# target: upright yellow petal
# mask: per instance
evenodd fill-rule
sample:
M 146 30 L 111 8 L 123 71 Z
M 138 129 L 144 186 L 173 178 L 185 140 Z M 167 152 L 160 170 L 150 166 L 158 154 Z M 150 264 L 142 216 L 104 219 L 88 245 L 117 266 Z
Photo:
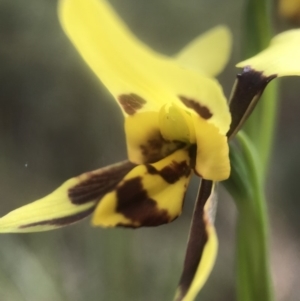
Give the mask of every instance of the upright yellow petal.
M 236 67 L 247 67 L 258 72 L 262 72 L 264 76 L 285 76 L 300 75 L 300 53 L 299 49 L 300 41 L 300 29 L 295 29 L 284 32 L 274 37 L 271 42 L 269 47 L 255 56 L 239 63 Z
M 147 74 L 149 65 L 155 62 L 154 55 L 150 49 L 134 37 L 123 22 L 117 16 L 110 5 L 105 0 L 61 0 L 59 7 L 59 16 L 63 27 L 66 33 L 87 63 L 113 95 L 124 110 L 125 113 L 130 115 L 132 110 L 127 111 L 126 107 L 139 102 L 141 107 L 149 109 L 155 107 L 154 101 L 145 103 L 142 99 L 147 101 L 149 93 L 151 89 L 147 87 L 147 81 L 145 81 L 145 75 Z M 151 72 L 152 68 L 148 71 Z
M 227 133 L 230 122 L 230 116 L 227 104 L 221 88 L 216 81 L 194 71 L 184 68 L 174 59 L 168 58 L 155 52 L 134 37 L 105 0 L 61 0 L 59 8 L 60 20 L 65 31 L 86 62 L 113 95 L 126 116 L 145 111 L 153 111 L 158 112 L 164 103 L 176 103 L 181 104 L 181 96 L 191 99 L 209 109 L 213 113 L 209 122 L 215 124 L 223 132 Z
M 201 35 L 192 41 L 179 52 L 175 57 L 179 63 L 186 67 L 199 72 L 207 75 L 213 77 L 217 76 L 223 70 L 227 63 L 229 59 L 231 52 L 232 42 L 232 38 L 230 30 L 225 26 L 218 26 Z

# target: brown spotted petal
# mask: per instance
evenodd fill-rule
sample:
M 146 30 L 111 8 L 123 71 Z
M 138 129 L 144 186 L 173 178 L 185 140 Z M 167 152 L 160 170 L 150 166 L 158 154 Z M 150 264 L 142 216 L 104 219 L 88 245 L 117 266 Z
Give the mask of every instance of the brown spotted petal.
M 110 227 L 119 226 L 133 227 L 150 226 L 156 226 L 171 222 L 180 215 L 187 186 L 189 182 L 191 173 L 190 160 L 187 149 L 180 149 L 165 158 L 153 164 L 146 164 L 137 166 L 128 173 L 115 189 L 106 195 L 99 203 L 95 211 L 92 222 L 96 226 Z
M 195 208 L 187 248 L 183 271 L 174 301 L 193 301 L 207 279 L 211 271 L 216 258 L 218 242 L 213 224 L 214 214 L 214 210 L 216 201 L 214 191 L 214 185 L 212 181 L 202 180 L 197 202 Z
M 155 112 L 143 112 L 135 115 L 126 117 L 125 121 L 125 125 L 127 148 L 129 160 L 137 164 L 151 163 L 156 162 L 162 159 L 181 147 L 183 147 L 184 143 L 164 139 L 161 133 L 159 122 L 159 113 Z
M 0 232 L 33 232 L 50 230 L 69 225 L 83 219 L 93 212 L 98 201 L 107 193 L 113 190 L 119 182 L 135 165 L 127 161 L 123 162 L 90 172 L 85 173 L 77 177 L 71 178 L 50 194 L 43 198 L 15 210 L 0 218 Z

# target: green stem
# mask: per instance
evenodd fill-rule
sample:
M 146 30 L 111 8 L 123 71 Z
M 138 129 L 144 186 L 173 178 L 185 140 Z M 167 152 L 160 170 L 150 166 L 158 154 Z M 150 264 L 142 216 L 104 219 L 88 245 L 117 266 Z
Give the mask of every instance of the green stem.
M 255 110 L 245 125 L 245 130 L 256 146 L 261 156 L 261 159 L 263 178 L 265 178 L 268 167 L 271 147 L 273 143 L 274 129 L 276 120 L 277 104 L 277 83 L 272 82 L 267 88 Z M 271 0 L 249 0 L 245 9 L 246 13 L 246 21 L 244 41 L 244 56 L 248 58 L 256 54 L 268 46 L 272 36 L 272 30 L 270 14 L 271 14 Z
M 278 96 L 278 81 L 275 82 L 271 82 L 264 93 L 264 98 L 261 103 L 262 107 L 260 111 L 261 123 L 261 131 L 259 136 L 260 138 L 259 144 L 260 146 L 260 154 L 262 165 L 262 176 L 265 181 L 269 164 L 270 156 L 271 151 L 274 139 L 274 135 L 276 123 L 277 115 L 278 99 L 277 94 Z
M 248 192 L 239 198 L 236 198 L 239 214 L 237 226 L 237 258 L 238 262 L 237 271 L 237 289 L 238 300 L 245 301 L 249 300 L 264 301 L 269 301 L 273 300 L 273 293 L 270 274 L 268 242 L 268 223 L 266 201 L 262 181 L 262 177 L 260 159 L 254 146 L 245 134 L 239 133 L 238 138 L 249 173 L 249 187 Z
M 273 138 L 276 117 L 277 105 L 276 93 L 277 89 L 277 85 L 273 83 L 266 90 L 262 98 L 251 116 L 244 127 L 248 137 L 244 134 L 240 133 L 238 137 L 244 160 L 244 166 L 247 171 L 248 184 L 244 193 L 236 196 L 235 199 L 239 212 L 237 227 L 237 290 L 238 300 L 243 301 L 273 301 L 273 289 L 270 274 L 268 242 L 268 221 L 264 186 Z M 270 12 L 271 0 L 248 0 L 245 14 L 246 18 L 245 34 L 244 38 L 244 53 L 245 57 L 250 57 L 267 47 L 272 36 Z
M 271 15 L 271 0 L 249 0 L 246 2 L 245 13 L 246 19 L 244 33 L 245 31 L 243 46 L 244 44 L 244 50 L 243 50 L 245 58 L 252 56 L 263 49 L 267 47 L 272 37 L 271 23 L 270 13 Z

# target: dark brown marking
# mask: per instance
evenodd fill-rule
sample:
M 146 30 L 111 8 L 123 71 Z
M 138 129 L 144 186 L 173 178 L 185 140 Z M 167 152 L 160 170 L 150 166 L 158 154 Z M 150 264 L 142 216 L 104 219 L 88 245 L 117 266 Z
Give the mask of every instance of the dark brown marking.
M 207 107 L 192 99 L 190 99 L 184 96 L 180 96 L 179 94 L 178 98 L 182 101 L 185 106 L 194 110 L 199 115 L 203 118 L 206 119 L 210 119 L 213 115 Z
M 94 205 L 93 207 L 79 213 L 77 213 L 73 215 L 48 220 L 44 220 L 39 222 L 32 223 L 23 225 L 18 228 L 22 229 L 36 226 L 51 225 L 60 227 L 69 225 L 79 221 L 83 219 L 89 215 L 94 211 L 95 207 Z
M 237 75 L 237 79 L 234 86 L 231 98 L 229 104 L 232 120 L 227 136 L 228 138 L 232 138 L 238 131 L 252 112 L 265 88 L 270 81 L 278 76 L 275 74 L 267 77 L 262 74 L 264 73 L 253 70 L 249 67 L 245 67 L 242 73 Z
M 185 258 L 183 272 L 180 279 L 179 284 L 180 294 L 176 300 L 177 301 L 181 301 L 188 291 L 193 280 L 202 256 L 205 245 L 208 239 L 208 235 L 206 231 L 205 225 L 204 214 L 204 206 L 211 194 L 213 185 L 212 181 L 206 180 L 202 180 L 201 187 L 198 196 L 197 202 L 195 206 L 191 228 Z
M 157 207 L 156 202 L 149 197 L 146 190 L 143 188 L 142 181 L 142 177 L 136 177 L 131 179 L 124 182 L 117 190 L 117 206 L 116 211 L 122 214 L 134 223 L 131 225 L 126 225 L 126 227 L 131 227 L 135 228 L 144 226 L 145 227 L 158 226 L 163 224 L 168 223 L 172 220 L 167 211 L 166 210 L 162 210 Z M 136 223 L 140 224 L 137 226 L 134 224 Z M 121 227 L 125 225 L 120 224 Z
M 131 115 L 135 114 L 137 110 L 142 109 L 140 108 L 144 107 L 142 106 L 148 102 L 138 95 L 133 93 L 129 94 L 123 94 L 118 97 L 119 102 L 123 108 L 125 112 L 129 115 Z
M 113 190 L 116 186 L 129 171 L 133 169 L 136 165 L 128 161 L 123 162 L 119 163 L 88 173 L 87 172 L 88 178 L 75 186 L 69 189 L 68 195 L 72 203 L 76 205 L 80 205 L 92 201 L 99 201 L 104 195 Z
M 190 167 L 193 169 L 195 169 L 196 163 L 197 150 L 197 146 L 198 145 L 194 144 L 190 146 L 188 150 L 190 161 Z
M 182 142 L 174 141 L 166 141 L 162 136 L 159 130 L 154 130 L 153 132 L 145 144 L 140 145 L 141 152 L 144 158 L 144 162 L 147 163 L 154 163 L 171 154 L 175 151 L 185 146 L 186 145 Z
M 150 165 L 146 165 L 147 170 L 149 174 L 157 174 L 161 176 L 167 183 L 172 184 L 176 183 L 182 176 L 188 177 L 190 174 L 191 169 L 188 165 L 186 161 L 179 162 L 179 163 L 175 161 L 172 161 L 170 165 L 166 166 L 162 169 L 161 170 L 157 170 L 154 166 Z

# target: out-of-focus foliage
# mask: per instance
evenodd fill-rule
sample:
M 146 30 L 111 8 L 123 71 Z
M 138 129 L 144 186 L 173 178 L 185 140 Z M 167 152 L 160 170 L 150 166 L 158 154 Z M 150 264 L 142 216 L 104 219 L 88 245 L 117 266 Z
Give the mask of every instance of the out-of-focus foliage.
M 87 170 L 91 170 L 125 158 L 126 152 L 121 115 L 106 91 L 83 62 L 63 33 L 57 19 L 56 1 L 44 0 L 1 0 L 0 6 L 0 151 L 1 215 L 14 208 L 47 194 L 65 180 Z M 101 300 L 123 301 L 130 300 L 171 300 L 180 275 L 190 217 L 198 183 L 195 181 L 186 199 L 186 210 L 182 217 L 170 225 L 152 229 L 130 230 L 126 229 L 106 230 L 90 228 L 87 222 L 57 231 L 26 235 L 8 235 L 0 237 L 0 300 L 20 301 Z M 298 181 L 300 172 L 300 139 L 298 134 L 300 109 L 298 79 L 284 79 L 275 150 L 269 181 L 269 195 L 271 215 L 273 269 L 278 300 L 299 300 L 300 241 L 299 234 L 300 225 L 298 214 L 300 207 L 298 200 L 300 194 Z M 220 78 L 228 96 L 237 70 L 233 68 L 233 62 L 240 61 L 239 48 L 243 1 L 199 0 L 180 1 L 114 0 L 113 5 L 131 28 L 140 38 L 159 51 L 168 54 L 176 53 L 181 47 L 198 34 L 220 23 L 229 25 L 233 31 L 235 46 L 231 64 Z M 221 193 L 216 227 L 219 233 L 220 249 L 217 264 L 210 279 L 199 296 L 198 300 L 234 300 L 233 263 L 235 210 L 231 201 Z
M 298 0 L 279 0 L 278 9 L 279 14 L 280 16 L 298 24 L 300 23 L 300 1 Z

